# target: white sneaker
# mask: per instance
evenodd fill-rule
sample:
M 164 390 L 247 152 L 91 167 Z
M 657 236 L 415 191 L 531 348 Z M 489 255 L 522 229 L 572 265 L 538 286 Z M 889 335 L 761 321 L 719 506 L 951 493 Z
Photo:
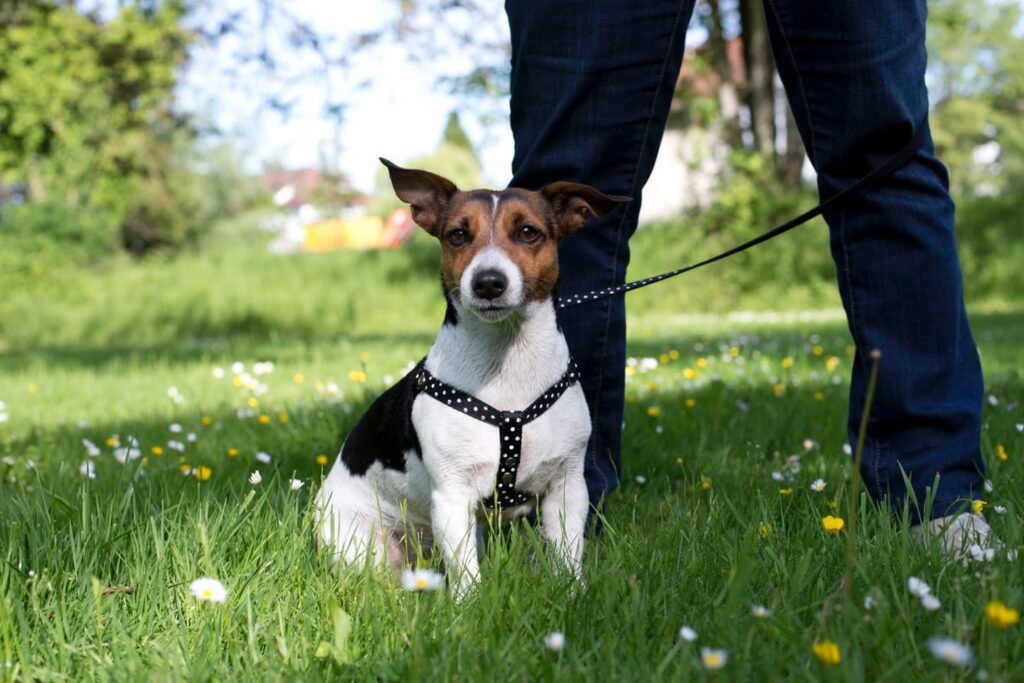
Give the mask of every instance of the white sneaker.
M 948 557 L 963 560 L 965 564 L 972 560 L 990 562 L 1002 547 L 1002 543 L 992 535 L 990 527 L 981 514 L 963 512 L 959 514 L 934 519 L 926 523 L 914 527 L 913 532 L 920 541 L 931 536 L 937 538 L 941 552 Z

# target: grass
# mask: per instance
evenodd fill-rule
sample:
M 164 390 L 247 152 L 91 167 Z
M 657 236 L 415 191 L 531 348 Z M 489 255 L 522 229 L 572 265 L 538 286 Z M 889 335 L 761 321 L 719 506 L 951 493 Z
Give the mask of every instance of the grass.
M 269 259 L 252 250 L 66 275 L 74 287 L 46 300 L 28 290 L 1 305 L 0 395 L 10 419 L 0 426 L 0 449 L 14 464 L 0 464 L 0 680 L 494 680 L 617 679 L 968 680 L 985 671 L 993 681 L 1024 679 L 1024 645 L 1019 626 L 997 629 L 983 616 L 989 599 L 1024 607 L 1021 565 L 1002 558 L 965 568 L 910 540 L 904 520 L 861 501 L 852 598 L 842 592 L 847 538 L 824 533 L 822 516 L 848 517 L 849 459 L 843 455 L 850 342 L 841 318 L 834 314 L 673 317 L 645 304 L 631 323 L 631 355 L 653 359 L 628 371 L 623 483 L 610 499 L 604 533 L 585 553 L 586 588 L 575 592 L 549 563 L 532 528 L 522 523 L 494 533 L 486 547 L 480 590 L 458 606 L 443 593 L 413 594 L 374 571 L 335 570 L 312 546 L 311 498 L 324 471 L 315 456 L 332 456 L 367 402 L 427 350 L 440 312 L 435 285 L 415 252 Z M 995 405 L 986 405 L 983 445 L 993 486 L 986 515 L 1009 548 L 1022 546 L 1024 443 L 1018 429 L 1024 362 L 1024 313 L 979 311 L 972 318 Z M 940 663 L 926 648 L 934 634 L 970 644 L 977 663 L 963 670 Z M 275 369 L 258 377 L 269 389 L 258 397 L 232 381 L 231 364 L 270 360 Z M 188 583 L 204 575 L 218 577 L 229 589 L 225 604 L 203 604 L 189 597 Z M 943 606 L 930 613 L 906 589 L 910 575 L 927 580 Z M 143 456 L 121 465 L 106 440 L 136 436 Z M 699 647 L 722 647 L 730 654 L 722 672 L 703 669 Z M 813 642 L 837 642 L 842 661 L 828 668 L 813 656 Z M 555 654 L 542 641 L 552 631 L 565 633 L 566 647 Z M 81 439 L 95 441 L 103 454 L 89 459 Z M 700 634 L 693 644 L 679 638 L 684 623 Z M 81 477 L 79 466 L 91 459 L 97 478 Z M 204 482 L 180 469 L 211 468 Z M 258 467 L 264 482 L 254 487 L 246 479 Z M 766 619 L 751 615 L 755 604 L 772 610 Z M 786 466 L 792 454 L 800 454 L 800 472 Z M 819 476 L 828 484 L 820 494 L 809 488 Z M 273 456 L 269 465 L 255 462 L 258 450 Z

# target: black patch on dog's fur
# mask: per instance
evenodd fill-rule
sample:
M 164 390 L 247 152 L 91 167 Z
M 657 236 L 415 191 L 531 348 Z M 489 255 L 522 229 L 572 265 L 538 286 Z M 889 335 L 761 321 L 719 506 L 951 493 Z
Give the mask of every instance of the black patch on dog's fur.
M 404 472 L 406 468 L 405 453 L 412 449 L 420 456 L 421 448 L 411 420 L 412 407 L 417 394 L 416 378 L 423 364 L 422 360 L 411 372 L 377 398 L 357 423 L 345 441 L 341 456 L 342 461 L 353 475 L 364 475 L 374 462 L 379 462 L 386 468 Z
M 456 326 L 458 324 L 459 320 L 457 311 L 442 279 L 442 291 L 445 298 L 446 304 L 445 318 L 443 324 L 446 325 Z

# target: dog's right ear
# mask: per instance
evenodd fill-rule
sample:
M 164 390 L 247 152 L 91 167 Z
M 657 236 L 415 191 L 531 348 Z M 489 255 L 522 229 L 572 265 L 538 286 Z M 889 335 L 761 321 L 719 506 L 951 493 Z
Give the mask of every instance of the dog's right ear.
M 398 198 L 410 205 L 413 220 L 430 234 L 436 236 L 440 227 L 439 223 L 444 210 L 451 197 L 458 189 L 451 181 L 441 176 L 422 170 L 403 168 L 383 158 L 379 160 L 387 167 L 394 190 Z

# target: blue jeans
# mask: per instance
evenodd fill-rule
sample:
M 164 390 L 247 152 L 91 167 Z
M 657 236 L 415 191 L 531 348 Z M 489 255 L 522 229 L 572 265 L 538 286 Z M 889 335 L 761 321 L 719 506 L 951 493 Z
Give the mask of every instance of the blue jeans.
M 932 516 L 940 516 L 981 494 L 984 472 L 979 439 L 983 388 L 980 365 L 963 304 L 962 283 L 946 169 L 936 160 L 930 133 L 917 156 L 888 179 L 827 216 L 839 288 L 858 354 L 852 372 L 848 429 L 854 444 L 866 391 L 870 349 L 884 354 L 864 452 L 862 474 L 872 497 L 900 506 L 908 496 L 902 472 L 907 472 L 919 505 L 939 475 Z M 515 140 L 512 186 L 534 189 L 558 179 L 589 183 L 605 193 L 631 195 L 635 201 L 593 222 L 561 246 L 561 291 L 575 293 L 622 283 L 629 259 L 629 239 L 637 225 L 642 187 L 650 175 L 666 123 L 694 0 L 545 0 L 541 2 L 506 0 L 512 43 L 511 122 Z M 825 199 L 874 168 L 905 145 L 927 113 L 924 1 L 860 0 L 764 0 L 773 52 L 801 135 L 818 175 L 819 195 Z M 626 338 L 624 298 L 620 296 L 561 311 L 561 324 L 581 370 L 595 426 L 585 469 L 591 499 L 595 503 L 616 485 L 620 468 Z

